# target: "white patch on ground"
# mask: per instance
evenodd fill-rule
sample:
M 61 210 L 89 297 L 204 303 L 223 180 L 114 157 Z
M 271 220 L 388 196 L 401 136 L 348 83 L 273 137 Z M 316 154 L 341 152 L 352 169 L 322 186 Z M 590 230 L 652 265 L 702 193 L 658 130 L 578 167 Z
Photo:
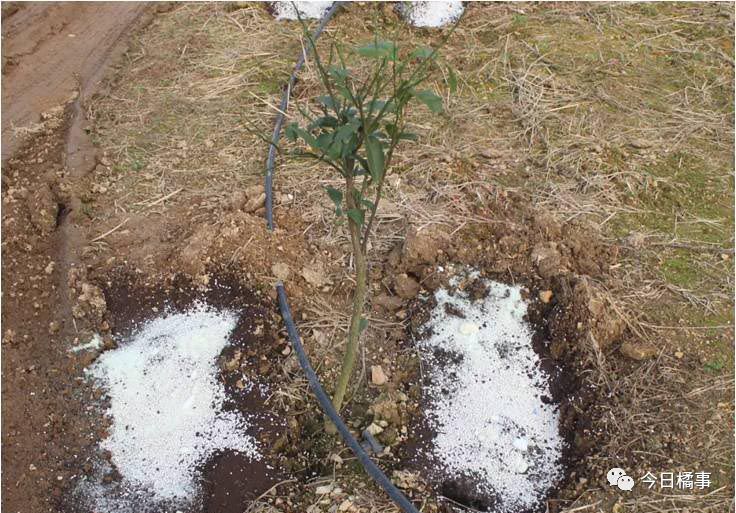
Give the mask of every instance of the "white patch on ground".
M 89 350 L 95 350 L 103 348 L 103 343 L 102 339 L 99 334 L 95 333 L 91 339 L 88 343 L 73 346 L 68 350 L 71 352 L 76 353 Z
M 329 1 L 300 1 L 294 2 L 285 1 L 281 2 L 273 2 L 274 13 L 277 20 L 297 20 L 297 10 L 302 19 L 320 19 L 323 15 L 331 6 L 333 2 Z M 293 4 L 297 5 L 295 9 Z
M 260 458 L 255 439 L 245 433 L 249 421 L 237 411 L 222 411 L 225 394 L 224 386 L 218 379 L 219 370 L 216 362 L 239 318 L 232 312 L 214 310 L 200 303 L 187 312 L 170 314 L 148 322 L 116 350 L 103 353 L 89 371 L 106 389 L 110 402 L 109 415 L 112 421 L 109 436 L 100 442 L 100 448 L 111 452 L 111 461 L 122 476 L 121 485 L 113 487 L 93 481 L 85 483 L 90 489 L 83 492 L 100 511 L 138 511 L 150 508 L 150 503 L 161 502 L 186 505 L 198 496 L 200 489 L 197 467 L 219 450 L 234 450 L 254 459 Z M 106 487 L 117 489 L 113 497 Z
M 401 8 L 406 21 L 412 25 L 418 27 L 441 27 L 455 21 L 462 15 L 464 8 L 462 1 L 418 1 L 416 2 L 403 2 Z
M 543 403 L 539 397 L 550 394 L 546 374 L 540 367 L 538 357 L 532 347 L 532 331 L 524 318 L 528 306 L 521 296 L 521 289 L 486 280 L 489 292 L 486 298 L 473 302 L 460 290 L 453 295 L 443 288 L 435 293 L 437 304 L 427 325 L 432 335 L 419 343 L 429 365 L 430 383 L 424 390 L 432 405 L 427 414 L 430 424 L 437 432 L 427 455 L 446 476 L 466 475 L 479 482 L 477 491 L 484 495 L 497 497 L 499 501 L 494 511 L 508 513 L 538 506 L 545 493 L 563 476 L 559 460 L 564 443 L 558 431 L 559 415 L 556 406 Z M 465 319 L 447 313 L 447 308 L 464 313 Z

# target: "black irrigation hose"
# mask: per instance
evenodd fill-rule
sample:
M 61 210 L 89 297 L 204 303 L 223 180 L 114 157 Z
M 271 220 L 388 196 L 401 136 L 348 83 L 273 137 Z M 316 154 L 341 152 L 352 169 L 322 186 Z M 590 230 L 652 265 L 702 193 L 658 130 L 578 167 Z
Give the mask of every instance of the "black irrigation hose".
M 298 332 L 292 318 L 283 284 L 279 281 L 276 286 L 280 308 L 291 341 L 296 351 L 300 364 L 306 375 L 312 390 L 326 414 L 335 425 L 338 431 L 346 443 L 354 453 L 366 471 L 386 492 L 397 505 L 406 513 L 418 513 L 418 511 L 402 492 L 398 489 L 370 458 L 357 440 L 352 435 L 334 407 L 331 401 L 320 384 L 317 375 L 311 366 L 302 346 Z
M 274 228 L 273 217 L 273 198 L 272 191 L 274 166 L 277 146 L 279 141 L 285 115 L 288 105 L 290 94 L 295 84 L 297 75 L 303 66 L 309 48 L 306 48 L 299 56 L 289 80 L 283 93 L 272 136 L 266 167 L 265 183 L 266 203 L 266 216 L 268 229 L 272 232 Z M 329 21 L 340 6 L 342 2 L 334 2 L 331 6 L 324 14 L 318 26 L 312 35 L 313 42 L 317 40 Z
M 280 310 L 291 342 L 297 354 L 298 359 L 312 390 L 324 412 L 334 424 L 345 442 L 356 456 L 366 471 L 385 491 L 394 502 L 406 513 L 420 513 L 403 493 L 399 490 L 370 458 L 358 441 L 353 436 L 341 418 L 322 386 L 306 355 L 290 310 L 286 293 L 283 283 L 279 281 L 276 286 Z M 294 70 L 284 91 L 276 121 L 269 150 L 265 179 L 266 207 L 267 224 L 269 231 L 273 231 L 273 198 L 272 193 L 274 162 L 278 143 L 291 90 L 296 80 L 296 76 L 305 62 L 305 52 L 302 52 L 295 66 Z M 312 38 L 317 39 L 334 13 L 339 8 L 340 2 L 335 2 L 323 16 Z

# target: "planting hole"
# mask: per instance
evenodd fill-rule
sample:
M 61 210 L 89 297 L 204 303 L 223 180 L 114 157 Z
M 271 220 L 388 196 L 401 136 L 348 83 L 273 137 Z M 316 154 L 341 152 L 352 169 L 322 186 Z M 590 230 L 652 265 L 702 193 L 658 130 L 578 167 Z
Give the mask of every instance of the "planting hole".
M 447 288 L 437 289 L 424 331 L 417 344 L 422 362 L 424 415 L 422 432 L 426 435 L 416 450 L 416 457 L 425 475 L 436 484 L 440 494 L 458 503 L 481 510 L 508 513 L 535 511 L 565 476 L 563 458 L 566 442 L 560 431 L 560 417 L 558 405 L 551 402 L 550 378 L 533 346 L 534 329 L 526 319 L 529 304 L 523 297 L 523 288 L 479 278 L 476 272 L 466 276 L 453 278 Z
M 129 512 L 170 511 L 235 511 L 247 500 L 269 488 L 276 477 L 270 462 L 268 435 L 276 430 L 279 423 L 266 409 L 264 401 L 270 387 L 251 366 L 260 360 L 252 342 L 265 336 L 267 322 L 258 306 L 226 300 L 229 296 L 240 299 L 246 292 L 216 285 L 209 293 L 215 303 L 200 294 L 183 298 L 133 298 L 124 293 L 125 300 L 113 299 L 130 307 L 120 324 L 123 328 L 116 338 L 117 347 L 103 352 L 85 372 L 104 393 L 105 416 L 110 424 L 98 445 L 98 456 L 92 458 L 93 470 L 75 489 L 72 510 Z M 150 307 L 146 304 L 157 303 L 161 307 Z

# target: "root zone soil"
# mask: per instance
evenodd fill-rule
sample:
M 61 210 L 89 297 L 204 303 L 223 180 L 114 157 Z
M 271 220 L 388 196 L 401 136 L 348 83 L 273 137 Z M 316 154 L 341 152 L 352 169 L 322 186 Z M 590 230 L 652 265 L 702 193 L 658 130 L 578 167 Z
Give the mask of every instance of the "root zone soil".
M 585 413 L 594 399 L 594 393 L 584 385 L 578 373 L 581 368 L 580 362 L 572 352 L 564 358 L 554 359 L 551 353 L 550 317 L 566 306 L 555 300 L 545 303 L 538 299 L 540 291 L 534 288 L 521 288 L 529 307 L 524 319 L 532 331 L 531 346 L 538 359 L 538 366 L 547 380 L 549 395 L 541 395 L 541 403 L 555 406 L 559 414 L 558 433 L 564 441 L 557 463 L 560 471 L 552 486 L 547 488 L 533 507 L 513 507 L 504 495 L 486 491 L 489 485 L 493 489 L 495 475 L 448 473 L 440 458 L 431 456 L 438 433 L 436 425 L 425 413 L 434 410 L 438 402 L 447 400 L 432 394 L 430 385 L 435 374 L 448 370 L 453 375 L 462 356 L 450 351 L 436 349 L 432 355 L 427 355 L 427 348 L 421 343 L 433 335 L 430 318 L 437 305 L 436 296 L 432 294 L 426 299 L 419 299 L 414 302 L 409 336 L 417 348 L 422 374 L 415 377 L 421 384 L 419 396 L 419 412 L 410 429 L 412 440 L 405 445 L 403 455 L 407 466 L 419 472 L 449 511 L 456 507 L 493 512 L 536 513 L 547 509 L 547 500 L 551 500 L 550 511 L 556 511 L 554 501 L 559 491 L 567 485 L 571 475 L 588 451 L 588 446 L 580 441 L 590 436 L 590 420 Z M 507 274 L 488 273 L 467 280 L 468 269 L 460 265 L 460 271 L 456 276 L 467 276 L 461 286 L 467 285 L 466 291 L 473 301 L 483 301 L 489 294 L 488 281 L 500 283 L 509 282 L 511 277 Z M 486 404 L 488 409 L 494 409 L 495 398 L 493 394 L 477 397 L 478 404 Z M 518 474 L 519 480 L 524 479 L 527 472 L 548 472 L 547 468 L 530 469 Z M 448 315 L 466 317 L 463 311 L 446 308 Z M 500 389 L 494 392 L 500 396 L 514 394 L 514 390 Z M 566 336 L 573 340 L 580 335 L 574 332 L 561 333 L 556 336 Z M 468 441 L 473 440 L 477 433 L 468 431 Z M 515 448 L 509 445 L 507 452 L 513 455 Z M 442 280 L 447 287 L 451 274 Z
M 130 273 L 118 271 L 105 290 L 108 313 L 106 321 L 112 330 L 106 338 L 106 347 L 112 351 L 118 343 L 125 344 L 146 323 L 162 316 L 188 311 L 196 305 L 206 305 L 216 311 L 231 311 L 237 316 L 236 324 L 229 336 L 228 342 L 217 359 L 218 379 L 226 389 L 223 410 L 238 412 L 248 418 L 247 435 L 254 437 L 261 458 L 255 459 L 233 451 L 219 451 L 200 463 L 191 471 L 199 480 L 200 493 L 183 506 L 187 511 L 217 512 L 242 511 L 243 505 L 255 499 L 284 478 L 284 464 L 269 450 L 285 429 L 283 417 L 276 415 L 266 403 L 271 382 L 271 362 L 280 351 L 274 329 L 273 305 L 258 292 L 245 287 L 233 277 L 214 273 L 209 286 L 204 290 L 179 275 L 168 285 L 145 286 Z M 171 504 L 144 495 L 131 501 L 129 490 L 120 485 L 124 477 L 114 467 L 114 455 L 98 447 L 89 457 L 88 475 L 85 484 L 69 487 L 62 503 L 62 510 L 71 512 L 95 510 L 95 504 L 90 502 L 89 491 L 93 488 L 112 511 L 156 511 L 170 507 L 181 508 L 182 504 Z M 98 415 L 104 415 L 105 400 L 98 401 Z M 187 387 L 186 379 L 182 379 L 180 387 Z M 107 469 L 101 476 L 98 468 Z

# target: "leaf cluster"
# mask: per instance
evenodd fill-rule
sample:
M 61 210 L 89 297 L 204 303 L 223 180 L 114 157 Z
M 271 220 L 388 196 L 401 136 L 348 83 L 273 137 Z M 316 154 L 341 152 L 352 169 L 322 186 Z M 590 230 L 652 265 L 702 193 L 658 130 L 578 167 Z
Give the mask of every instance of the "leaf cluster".
M 302 142 L 305 149 L 300 150 L 299 155 L 325 162 L 344 178 L 345 188 L 341 190 L 329 187 L 327 193 L 335 205 L 337 216 L 344 215 L 362 230 L 361 243 L 365 246 L 380 197 L 384 179 L 389 169 L 395 148 L 401 141 L 416 140 L 417 135 L 407 130 L 406 109 L 414 101 L 424 104 L 433 113 L 443 112 L 443 99 L 431 90 L 421 88 L 434 70 L 441 67 L 447 71 L 448 84 L 452 92 L 456 87 L 456 77 L 453 69 L 439 62 L 439 49 L 422 47 L 409 50 L 402 49 L 394 42 L 376 38 L 368 44 L 347 49 L 333 40 L 330 45 L 328 59 L 321 58 L 309 33 L 305 31 L 305 36 L 311 46 L 323 91 L 313 101 L 309 110 L 299 107 L 306 121 L 305 125 L 294 121 L 286 126 L 285 135 L 289 140 Z M 369 63 L 370 72 L 360 79 L 347 63 L 349 56 Z

